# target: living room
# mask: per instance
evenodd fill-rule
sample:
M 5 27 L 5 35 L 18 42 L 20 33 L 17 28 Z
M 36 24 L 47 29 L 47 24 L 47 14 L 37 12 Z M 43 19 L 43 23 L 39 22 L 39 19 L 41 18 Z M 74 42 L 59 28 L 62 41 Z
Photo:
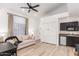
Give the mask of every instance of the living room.
M 77 56 L 78 54 L 78 49 L 76 52 L 75 50 L 79 46 L 75 47 L 73 46 L 79 43 L 78 39 L 76 42 L 76 40 L 74 40 L 79 38 L 78 34 L 79 36 L 78 29 L 78 23 L 79 19 L 78 15 L 79 13 L 75 11 L 78 11 L 79 7 L 77 7 L 79 4 L 79 3 L 0 3 L 0 43 L 1 47 L 0 49 L 0 55 L 2 56 L 6 55 L 8 56 L 12 55 L 17 56 Z M 8 52 L 4 53 L 1 53 L 2 52 L 6 51 L 6 49 L 8 49 L 7 46 L 10 47 L 9 44 L 6 44 L 9 42 L 15 45 L 14 48 L 12 46 Z M 13 42 L 16 41 L 15 39 L 13 40 L 9 40 L 7 39 L 12 39 L 12 38 L 16 38 L 17 39 L 18 43 Z M 71 25 L 61 25 L 61 23 L 66 23 Z M 72 37 L 75 39 L 73 39 L 75 43 L 73 43 L 71 39 L 72 39 Z M 74 24 L 76 23 L 76 25 L 72 25 Z M 12 50 L 11 48 L 13 48 Z

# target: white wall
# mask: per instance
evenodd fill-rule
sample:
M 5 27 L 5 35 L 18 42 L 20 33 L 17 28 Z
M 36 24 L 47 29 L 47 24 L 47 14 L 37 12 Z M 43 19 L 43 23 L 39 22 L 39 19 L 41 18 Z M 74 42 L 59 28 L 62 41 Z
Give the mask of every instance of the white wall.
M 67 22 L 78 21 L 79 21 L 79 17 L 63 17 L 59 18 L 59 20 L 60 23 Z
M 8 30 L 8 16 L 5 10 L 4 9 L 0 9 L 0 32 L 7 32 Z
M 31 18 L 33 19 L 29 18 L 28 25 L 29 30 L 28 28 L 29 35 L 30 34 L 34 34 L 35 30 L 35 26 L 36 22 L 35 24 L 35 19 Z
M 28 31 L 30 35 L 33 34 L 34 34 L 37 39 L 40 39 L 38 38 L 39 36 L 39 29 L 40 31 L 39 27 L 40 23 L 40 18 L 39 17 L 37 18 L 31 18 L 30 16 L 29 21 L 28 26 L 29 24 L 28 28 L 29 27 Z
M 69 14 L 71 15 L 69 16 L 79 16 L 79 3 L 68 3 L 67 5 Z

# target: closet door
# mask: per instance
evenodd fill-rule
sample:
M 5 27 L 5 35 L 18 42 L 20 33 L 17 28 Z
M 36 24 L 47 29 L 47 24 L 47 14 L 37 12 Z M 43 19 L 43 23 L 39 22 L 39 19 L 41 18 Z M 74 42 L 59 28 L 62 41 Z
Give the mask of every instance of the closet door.
M 48 27 L 47 29 L 47 24 L 45 22 L 44 24 L 40 24 L 42 25 L 40 30 L 41 38 L 42 43 L 43 42 L 47 42 L 47 37 L 48 39 L 47 34 L 48 32 L 47 31 Z
M 58 43 L 57 39 L 58 41 L 58 29 L 59 31 L 58 26 L 58 19 L 51 17 L 52 18 L 47 18 L 43 19 L 42 23 L 41 21 L 41 27 L 40 25 L 41 29 L 41 32 L 40 30 L 41 36 L 41 41 L 54 44 L 57 44 Z M 45 23 L 44 21 L 45 19 Z
M 51 43 L 56 44 L 57 42 L 57 22 L 53 22 L 55 21 L 48 23 L 48 27 L 47 34 L 47 39 L 49 43 Z

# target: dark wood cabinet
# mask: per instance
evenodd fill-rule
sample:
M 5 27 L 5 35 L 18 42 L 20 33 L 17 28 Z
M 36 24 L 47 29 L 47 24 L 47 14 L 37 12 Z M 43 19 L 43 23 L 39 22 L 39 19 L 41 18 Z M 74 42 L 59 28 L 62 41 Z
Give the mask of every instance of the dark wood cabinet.
M 79 37 L 73 36 L 66 36 L 68 35 L 64 36 L 66 35 L 62 36 L 64 35 L 59 35 L 59 45 L 63 45 L 68 46 L 75 47 L 76 44 L 79 44 Z M 66 38 L 63 38 L 64 37 Z
M 67 37 L 67 46 L 74 46 L 74 41 L 72 37 Z
M 61 23 L 60 26 L 60 30 L 62 30 L 62 31 L 66 30 L 66 28 L 67 24 L 65 23 Z
M 60 30 L 63 31 L 79 31 L 79 22 L 77 21 L 73 21 L 75 22 L 70 22 L 60 23 Z
M 69 46 L 75 47 L 76 44 L 79 44 L 79 37 L 75 37 L 67 36 L 67 42 L 66 42 L 68 47 Z

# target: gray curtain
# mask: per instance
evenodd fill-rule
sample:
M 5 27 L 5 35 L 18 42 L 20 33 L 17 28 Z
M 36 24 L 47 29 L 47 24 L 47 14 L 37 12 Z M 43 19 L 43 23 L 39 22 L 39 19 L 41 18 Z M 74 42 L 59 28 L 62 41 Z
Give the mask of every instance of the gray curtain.
M 25 29 L 25 33 L 27 36 L 28 32 L 28 19 L 26 19 Z

